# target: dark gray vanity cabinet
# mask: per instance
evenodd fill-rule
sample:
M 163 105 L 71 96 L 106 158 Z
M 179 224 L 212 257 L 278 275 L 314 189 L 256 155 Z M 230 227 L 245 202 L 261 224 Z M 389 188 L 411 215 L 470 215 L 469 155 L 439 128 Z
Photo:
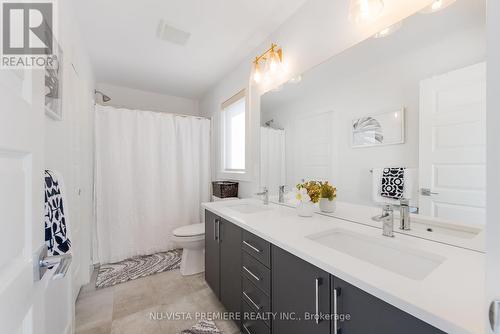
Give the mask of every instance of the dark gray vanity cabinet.
M 436 328 L 336 277 L 326 272 L 257 236 L 225 220 L 209 211 L 205 211 L 205 279 L 228 312 L 240 313 L 242 321 L 238 323 L 243 334 L 364 334 L 368 333 L 381 334 L 445 334 Z
M 242 314 L 242 333 L 247 334 L 271 334 L 272 318 L 268 315 L 272 310 L 271 265 L 271 244 L 263 239 L 249 232 L 244 230 L 241 246 L 242 254 L 241 276 L 242 286 L 241 298 Z
M 220 224 L 219 244 L 220 246 L 220 298 L 221 302 L 225 307 L 227 311 L 237 313 L 241 311 L 241 296 L 242 287 L 239 269 L 240 269 L 242 261 L 241 253 L 242 231 L 239 227 L 223 219 Z
M 218 237 L 218 231 L 220 227 L 220 218 L 212 212 L 205 210 L 205 279 L 207 283 L 216 295 L 220 298 L 220 249 Z
M 336 323 L 337 333 L 334 332 L 335 323 L 332 319 L 332 334 L 357 334 L 370 333 L 393 334 L 444 334 L 444 332 L 377 298 L 350 284 L 332 276 L 332 308 L 336 310 L 339 317 Z M 342 320 L 348 317 L 349 315 L 349 320 Z
M 209 211 L 205 211 L 205 279 L 226 309 L 231 312 L 240 312 L 241 308 L 241 280 L 240 276 L 241 258 L 241 246 L 242 230 L 238 227 L 214 214 Z
M 273 311 L 279 314 L 273 323 L 273 334 L 329 334 L 331 329 L 331 322 L 328 318 L 331 313 L 330 301 L 331 295 L 330 275 L 309 263 L 273 245 L 272 250 L 272 289 L 273 293 L 272 304 Z

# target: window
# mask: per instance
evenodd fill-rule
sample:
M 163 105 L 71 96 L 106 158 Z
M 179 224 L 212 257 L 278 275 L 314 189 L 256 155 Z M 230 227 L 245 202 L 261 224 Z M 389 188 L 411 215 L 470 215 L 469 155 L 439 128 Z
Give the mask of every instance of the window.
M 226 172 L 244 172 L 246 168 L 245 161 L 245 143 L 246 121 L 246 108 L 245 91 L 243 90 L 222 104 L 222 169 Z

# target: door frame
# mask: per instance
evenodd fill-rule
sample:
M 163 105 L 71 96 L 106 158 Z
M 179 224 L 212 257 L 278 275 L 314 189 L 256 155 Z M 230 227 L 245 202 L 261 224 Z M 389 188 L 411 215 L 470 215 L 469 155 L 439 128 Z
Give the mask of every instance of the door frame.
M 490 328 L 487 309 L 492 300 L 500 300 L 500 204 L 500 172 L 500 142 L 498 133 L 500 132 L 500 95 L 498 91 L 500 88 L 500 43 L 498 43 L 500 36 L 500 1 L 495 1 L 489 0 L 487 8 L 487 179 L 486 238 L 486 263 L 485 267 L 486 281 L 485 305 L 484 314 L 486 333 L 493 333 Z

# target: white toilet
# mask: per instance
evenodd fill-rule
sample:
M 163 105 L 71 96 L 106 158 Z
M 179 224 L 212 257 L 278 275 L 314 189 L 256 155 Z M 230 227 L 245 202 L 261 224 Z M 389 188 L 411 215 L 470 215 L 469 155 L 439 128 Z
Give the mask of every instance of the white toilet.
M 204 271 L 204 256 L 205 234 L 205 223 L 200 223 L 198 224 L 194 224 L 181 227 L 174 230 L 172 239 L 178 247 L 183 248 L 180 270 L 181 274 L 185 276 L 199 273 Z

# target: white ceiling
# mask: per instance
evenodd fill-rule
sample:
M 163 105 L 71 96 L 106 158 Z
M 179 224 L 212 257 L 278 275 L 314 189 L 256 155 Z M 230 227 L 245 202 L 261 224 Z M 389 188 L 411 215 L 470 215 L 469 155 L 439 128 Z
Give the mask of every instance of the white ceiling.
M 155 92 L 193 98 L 199 98 L 214 84 L 248 57 L 249 53 L 261 44 L 274 30 L 297 10 L 306 0 L 141 0 L 77 0 L 75 4 L 80 26 L 95 72 L 97 81 Z M 185 47 L 160 40 L 156 36 L 156 30 L 160 19 L 178 29 L 192 33 Z

